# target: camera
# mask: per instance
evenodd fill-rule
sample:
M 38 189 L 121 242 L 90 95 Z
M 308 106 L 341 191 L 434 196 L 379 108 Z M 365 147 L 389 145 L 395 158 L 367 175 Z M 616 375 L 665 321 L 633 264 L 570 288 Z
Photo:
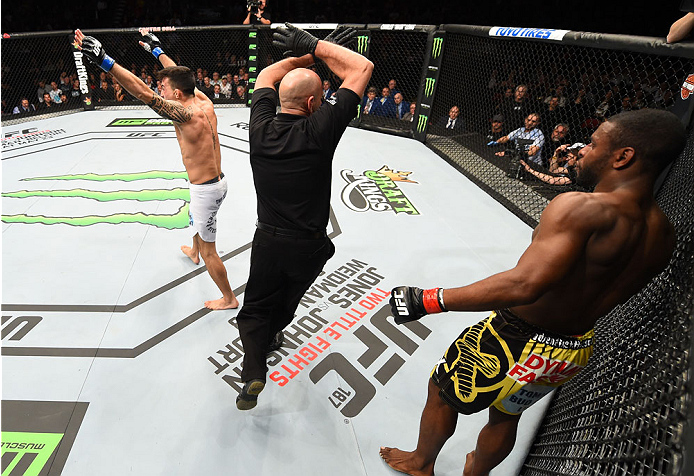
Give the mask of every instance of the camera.
M 507 176 L 510 178 L 514 178 L 522 181 L 525 177 L 525 171 L 521 165 L 520 160 L 527 158 L 527 148 L 535 142 L 531 139 L 515 139 L 515 147 L 512 154 L 507 171 Z
M 261 5 L 261 0 L 247 0 L 247 7 L 252 10 L 250 11 L 256 12 Z

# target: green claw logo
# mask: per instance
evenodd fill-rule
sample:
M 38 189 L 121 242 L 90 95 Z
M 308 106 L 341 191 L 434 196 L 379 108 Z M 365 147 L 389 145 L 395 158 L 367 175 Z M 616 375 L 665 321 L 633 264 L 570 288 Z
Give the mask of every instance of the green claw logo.
M 441 37 L 436 37 L 438 38 L 434 38 L 433 43 L 432 56 L 434 59 L 439 57 L 438 56 L 441 54 L 443 42 L 443 38 Z
M 426 127 L 428 119 L 428 116 L 420 114 L 418 121 L 418 124 L 417 129 L 418 133 L 423 133 Z
M 257 44 L 253 43 L 252 43 L 250 44 L 249 45 L 249 50 L 256 50 L 257 48 Z
M 253 55 L 251 55 L 250 57 L 249 55 L 248 61 L 252 62 L 257 60 L 257 56 Z
M 358 37 L 358 52 L 363 55 L 364 55 L 368 47 L 369 40 L 369 36 L 367 35 L 361 35 L 359 36 Z
M 257 34 L 258 33 L 254 31 L 250 31 L 248 37 L 251 38 L 256 38 Z
M 152 201 L 180 200 L 184 202 L 175 214 L 169 215 L 162 214 L 128 213 L 118 213 L 104 216 L 100 215 L 91 215 L 79 217 L 49 217 L 41 215 L 30 216 L 25 214 L 9 215 L 2 215 L 2 222 L 30 224 L 37 223 L 49 225 L 54 224 L 64 224 L 76 226 L 86 226 L 103 223 L 113 224 L 128 223 L 134 223 L 153 226 L 168 229 L 183 229 L 189 225 L 189 218 L 188 211 L 190 196 L 188 188 L 177 187 L 170 189 L 156 189 L 101 191 L 77 188 L 68 190 L 25 190 L 1 193 L 5 198 L 56 197 L 83 198 L 104 202 L 120 200 Z M 26 178 L 22 181 L 49 180 L 83 180 L 96 182 L 117 181 L 123 181 L 127 182 L 150 179 L 187 179 L 187 172 L 167 171 L 145 171 L 147 172 L 101 175 L 92 173 L 68 175 Z
M 425 81 L 425 95 L 430 98 L 434 91 L 434 88 L 436 80 L 435 78 L 426 78 Z

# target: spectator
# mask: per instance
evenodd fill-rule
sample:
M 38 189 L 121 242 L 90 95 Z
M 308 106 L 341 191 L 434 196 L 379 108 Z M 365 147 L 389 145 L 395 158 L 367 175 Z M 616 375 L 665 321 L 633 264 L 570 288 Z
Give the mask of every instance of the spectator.
M 510 124 L 515 124 L 522 123 L 527 116 L 534 108 L 528 96 L 528 87 L 524 84 L 520 84 L 515 88 L 514 93 L 513 100 L 504 104 L 504 108 L 501 112 Z
M 126 97 L 127 92 L 123 90 L 122 86 L 117 82 L 116 81 L 113 85 L 113 95 L 116 101 L 121 102 L 130 99 Z
M 81 98 L 81 91 L 80 87 L 79 80 L 75 79 L 72 83 L 72 87 L 68 94 L 68 101 L 73 104 L 79 103 L 79 102 Z
M 543 148 L 542 166 L 548 167 L 551 157 L 548 155 L 559 147 L 563 145 L 571 143 L 568 136 L 570 128 L 567 123 L 558 123 L 553 127 L 546 144 Z
M 378 106 L 371 114 L 375 116 L 388 117 L 395 117 L 395 111 L 394 113 L 395 104 L 393 99 L 390 95 L 390 90 L 387 86 L 382 88 L 381 97 L 377 100 Z
M 461 132 L 465 129 L 464 126 L 464 121 L 459 117 L 460 113 L 460 109 L 456 104 L 449 109 L 448 115 L 441 118 L 440 119 L 437 124 L 441 128 L 451 132 Z
M 197 88 L 211 99 L 211 97 L 214 91 L 213 87 L 210 82 L 210 78 L 206 76 L 203 79 L 203 83 L 202 87 Z
M 409 111 L 409 103 L 403 100 L 402 94 L 398 92 L 393 96 L 394 100 L 394 104 L 395 116 L 398 119 L 403 119 L 405 114 Z
M 39 106 L 39 110 L 53 109 L 56 107 L 55 106 L 51 99 L 50 93 L 46 92 L 43 96 L 43 100 Z
M 394 79 L 390 79 L 388 85 L 389 90 L 389 94 L 392 98 L 397 92 L 398 94 L 400 91 L 397 87 L 397 81 Z
M 544 98 L 544 104 L 548 104 L 555 98 L 557 98 L 557 106 L 562 108 L 566 106 L 567 100 L 564 93 L 565 87 L 564 85 L 557 85 L 553 93 Z
M 569 149 L 568 143 L 558 148 L 553 156 L 549 171 L 551 173 L 544 173 L 539 171 L 532 167 L 521 158 L 520 162 L 521 165 L 527 173 L 542 181 L 551 185 L 569 185 L 574 183 L 575 179 L 575 167 L 579 152 L 586 145 L 581 143 L 575 143 Z
M 323 80 L 322 85 L 322 94 L 323 100 L 326 100 L 330 98 L 334 93 L 334 91 L 332 90 L 330 81 L 326 79 L 327 80 Z
M 205 83 L 202 71 L 199 67 L 196 73 L 196 78 L 195 83 L 196 81 L 196 88 L 200 89 L 201 91 Z
M 221 94 L 227 99 L 231 98 L 232 92 L 232 86 L 230 82 L 228 80 L 227 75 L 223 76 L 222 76 L 221 80 L 220 89 Z
M 69 93 L 71 89 L 72 88 L 70 79 L 66 72 L 63 72 L 61 75 L 59 88 L 60 88 L 65 95 L 69 95 Z
M 96 91 L 95 95 L 98 102 L 114 100 L 115 96 L 112 89 L 108 83 L 105 79 L 101 81 L 101 87 Z
M 487 134 L 486 139 L 488 141 L 497 141 L 502 137 L 506 135 L 504 128 L 504 118 L 502 114 L 497 114 L 492 117 L 490 130 Z
M 52 102 L 56 104 L 60 104 L 61 102 L 60 96 L 62 91 L 58 86 L 56 82 L 54 81 L 52 82 L 51 83 L 51 89 L 49 92 Z
M 221 87 L 219 84 L 215 84 L 213 88 L 213 92 L 211 96 L 210 95 L 210 99 L 216 100 L 220 100 L 225 99 L 225 97 L 221 92 Z
M 233 99 L 233 103 L 246 104 L 247 102 L 247 96 L 245 87 L 241 85 L 239 85 L 236 89 L 236 94 Z
M 524 140 L 533 141 L 526 145 L 516 144 L 522 148 L 523 152 L 528 156 L 528 160 L 537 164 L 541 164 L 542 160 L 541 152 L 545 141 L 544 135 L 538 127 L 540 123 L 540 115 L 537 113 L 531 113 L 524 119 L 524 126 L 517 129 L 496 141 L 488 142 L 489 146 L 506 143 L 510 141 Z M 506 151 L 496 152 L 496 156 L 504 156 Z
M 37 96 L 39 103 L 42 103 L 44 99 L 44 93 L 49 93 L 51 90 L 50 86 L 46 86 L 46 81 L 42 79 L 38 83 Z
M 156 84 L 152 76 L 148 74 L 145 79 L 145 83 L 150 89 L 154 90 L 156 86 Z
M 13 109 L 12 113 L 14 114 L 27 113 L 31 112 L 36 111 L 36 107 L 28 101 L 30 100 L 25 97 L 20 100 L 20 103 Z
M 219 73 L 215 71 L 212 75 L 212 80 L 211 78 L 210 83 L 213 87 L 216 85 L 221 85 L 221 82 Z
M 409 112 L 403 115 L 402 120 L 405 121 L 413 122 L 415 114 L 416 107 L 416 103 L 410 103 L 409 108 Z
M 546 102 L 541 113 L 542 113 L 543 121 L 546 127 L 552 127 L 557 124 L 564 121 L 564 111 L 560 109 L 559 102 L 559 97 L 554 93 L 550 98 L 548 102 Z M 547 135 L 550 131 L 546 128 L 543 132 Z
M 263 24 L 267 25 L 271 24 L 270 15 L 270 11 L 266 4 L 266 0 L 259 0 L 257 6 L 252 6 L 250 3 L 247 10 L 247 16 L 243 23 L 244 25 L 253 24 Z
M 61 92 L 60 96 L 61 102 L 59 103 L 61 107 L 66 107 L 68 106 L 67 102 L 68 100 L 66 94 Z
M 363 97 L 362 102 L 362 110 L 364 114 L 374 114 L 377 108 L 380 103 L 376 100 L 377 90 L 375 87 L 369 87 L 367 94 Z

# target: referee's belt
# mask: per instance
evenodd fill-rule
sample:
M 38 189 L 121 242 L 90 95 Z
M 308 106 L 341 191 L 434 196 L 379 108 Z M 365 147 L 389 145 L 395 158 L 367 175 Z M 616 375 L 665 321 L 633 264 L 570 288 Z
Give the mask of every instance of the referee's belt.
M 257 221 L 256 223 L 257 229 L 276 236 L 290 237 L 295 238 L 318 239 L 327 237 L 327 233 L 324 231 L 305 231 L 285 229 L 274 226 Z

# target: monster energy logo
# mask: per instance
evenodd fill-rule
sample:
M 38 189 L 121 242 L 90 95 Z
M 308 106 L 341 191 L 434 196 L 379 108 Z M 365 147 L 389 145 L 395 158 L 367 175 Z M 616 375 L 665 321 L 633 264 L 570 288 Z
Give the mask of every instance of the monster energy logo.
M 256 38 L 257 34 L 258 33 L 254 31 L 250 31 L 248 37 L 251 38 Z
M 248 70 L 250 74 L 251 73 L 256 72 L 257 68 L 254 66 L 250 66 Z
M 10 198 L 53 197 L 84 198 L 104 202 L 123 200 L 129 200 L 141 202 L 152 201 L 179 200 L 184 201 L 176 213 L 172 214 L 119 213 L 103 216 L 99 215 L 52 217 L 37 215 L 32 216 L 24 214 L 10 215 L 2 215 L 2 222 L 9 223 L 21 223 L 28 224 L 37 223 L 49 225 L 54 224 L 66 224 L 76 226 L 85 226 L 104 223 L 112 224 L 133 223 L 149 225 L 167 229 L 183 229 L 189 225 L 188 206 L 190 199 L 189 188 L 180 188 L 168 189 L 121 190 L 109 191 L 101 191 L 77 188 L 68 190 L 24 190 L 12 192 L 3 192 L 1 196 Z M 187 172 L 173 171 L 145 171 L 147 172 L 102 175 L 90 173 L 82 174 L 26 178 L 22 181 L 49 180 L 83 180 L 96 182 L 117 181 L 123 181 L 127 182 L 150 179 L 187 179 Z
M 369 39 L 368 35 L 362 35 L 358 36 L 358 52 L 363 55 L 365 53 L 368 46 Z
M 436 37 L 438 38 L 434 38 L 433 42 L 432 55 L 433 58 L 438 58 L 438 57 L 441 53 L 442 49 L 443 39 L 442 37 Z
M 257 44 L 253 43 L 249 44 L 249 49 L 252 50 L 256 50 L 257 48 Z
M 248 60 L 251 62 L 253 62 L 257 60 L 257 56 L 253 55 L 251 55 Z
M 436 80 L 435 78 L 426 78 L 425 81 L 425 94 L 428 98 L 429 97 L 433 94 L 434 90 L 434 87 Z
M 418 133 L 422 133 L 424 130 L 426 126 L 428 120 L 428 116 L 420 114 L 418 120 L 418 124 L 417 129 Z

